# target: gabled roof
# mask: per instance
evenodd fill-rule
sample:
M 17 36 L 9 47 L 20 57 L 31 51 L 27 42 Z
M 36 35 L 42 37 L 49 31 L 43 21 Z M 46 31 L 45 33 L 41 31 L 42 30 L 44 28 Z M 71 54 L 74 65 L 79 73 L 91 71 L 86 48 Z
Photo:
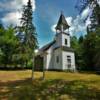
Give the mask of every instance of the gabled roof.
M 62 30 L 62 26 L 63 26 L 63 30 L 65 30 L 69 28 L 70 27 L 67 22 L 63 14 L 61 12 L 61 15 L 57 24 L 56 28 L 54 29 L 58 30 Z
M 44 46 L 39 50 L 44 51 L 45 51 L 49 49 L 56 41 L 55 40 L 51 42 Z
M 62 51 L 74 52 L 74 49 L 66 46 L 60 46 L 53 49 L 56 50 L 60 48 L 61 50 L 62 48 Z M 53 41 L 49 43 L 41 48 L 41 49 L 39 50 L 43 52 L 49 49 L 53 44 L 55 44 L 56 41 Z

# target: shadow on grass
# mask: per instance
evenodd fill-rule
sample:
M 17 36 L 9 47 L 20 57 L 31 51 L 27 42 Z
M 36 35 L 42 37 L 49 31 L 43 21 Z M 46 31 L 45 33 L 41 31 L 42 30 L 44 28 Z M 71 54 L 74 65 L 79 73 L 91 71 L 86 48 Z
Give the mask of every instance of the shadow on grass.
M 93 84 L 97 83 L 94 81 L 73 81 L 57 80 L 43 80 L 45 81 L 41 80 L 34 80 L 32 83 L 31 79 L 27 78 L 29 79 L 14 81 L 9 81 L 5 83 L 6 82 L 0 82 L 0 100 L 4 99 L 11 100 L 100 100 L 100 90 L 98 89 L 93 87 L 89 87 L 88 84 L 92 83 Z

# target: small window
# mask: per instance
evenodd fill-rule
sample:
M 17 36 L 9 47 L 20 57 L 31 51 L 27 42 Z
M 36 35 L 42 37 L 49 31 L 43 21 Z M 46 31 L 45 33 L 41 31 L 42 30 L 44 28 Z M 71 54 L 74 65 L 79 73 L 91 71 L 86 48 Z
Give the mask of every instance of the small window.
M 59 63 L 59 56 L 56 56 L 56 62 Z
M 65 45 L 67 45 L 67 39 L 65 39 Z
M 71 66 L 71 56 L 67 56 L 67 60 L 68 68 L 72 67 Z

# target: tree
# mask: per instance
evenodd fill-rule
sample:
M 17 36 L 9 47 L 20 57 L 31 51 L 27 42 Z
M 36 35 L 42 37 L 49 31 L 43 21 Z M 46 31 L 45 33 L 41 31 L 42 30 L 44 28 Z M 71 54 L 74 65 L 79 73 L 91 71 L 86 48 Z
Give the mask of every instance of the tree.
M 3 31 L 1 32 L 0 33 L 3 33 L 0 35 L 0 42 L 1 40 L 0 45 L 0 50 L 2 53 L 1 58 L 2 56 L 1 62 L 2 60 L 3 65 L 4 63 L 6 68 L 8 64 L 9 65 L 12 65 L 14 63 L 13 60 L 13 54 L 15 53 L 18 43 L 18 39 L 16 38 L 14 28 L 11 26 L 10 25 L 7 29 L 3 29 Z
M 90 25 L 90 30 L 92 31 L 96 31 L 96 29 L 100 27 L 100 6 L 98 2 L 100 0 L 77 0 L 78 2 L 78 4 L 76 5 L 80 13 L 82 13 L 83 10 L 87 8 L 85 7 L 89 7 L 91 9 L 90 14 L 85 20 L 87 20 L 88 17 L 90 17 L 91 24 Z
M 97 34 L 96 43 L 96 48 L 95 48 L 96 50 L 95 53 L 96 51 L 94 59 L 95 69 L 96 71 L 100 71 L 100 33 L 98 36 Z M 99 32 L 100 32 L 100 31 L 99 30 Z
M 77 37 L 76 36 L 72 36 L 71 39 L 71 46 L 75 51 L 75 57 L 77 69 L 79 69 L 78 66 L 79 68 L 78 57 L 78 50 L 79 46 Z
M 3 38 L 2 37 L 5 31 L 3 26 L 0 22 L 0 64 L 2 64 L 2 58 L 4 54 L 3 53 L 1 49 L 2 45 L 2 42 Z
M 85 61 L 84 63 L 83 51 L 84 51 L 83 47 L 83 43 L 84 39 L 82 35 L 81 37 L 80 35 L 79 40 L 76 36 L 72 36 L 74 37 L 71 37 L 71 46 L 75 51 L 75 57 L 77 70 L 83 70 L 84 69 Z
M 22 50 L 24 49 L 24 53 L 26 53 L 29 59 L 35 58 L 34 57 L 34 52 L 37 47 L 38 47 L 37 36 L 36 29 L 33 23 L 33 15 L 32 17 L 33 14 L 31 1 L 29 0 L 26 6 L 25 4 L 23 7 L 23 9 L 21 21 L 20 34 L 17 35 L 21 38 L 21 42 Z M 28 62 L 27 60 L 26 63 Z
M 99 29 L 97 28 L 100 28 L 100 7 L 98 3 L 95 3 L 95 5 L 92 11 L 92 13 L 90 17 L 91 24 L 90 25 L 90 31 L 92 32 L 94 32 Z
M 20 50 L 23 52 L 24 50 L 24 54 L 23 54 L 25 57 L 25 52 L 27 56 L 26 63 L 26 68 L 27 66 L 28 60 L 31 59 L 32 59 L 34 52 L 34 50 L 38 47 L 37 36 L 36 29 L 33 23 L 33 15 L 32 17 L 33 13 L 32 8 L 31 1 L 29 0 L 27 4 L 28 5 L 24 5 L 22 11 L 23 9 L 22 15 L 22 19 L 21 17 L 20 24 L 21 24 L 18 28 L 19 33 L 18 33 L 17 37 L 18 36 L 20 40 Z
M 34 49 L 36 49 L 38 44 L 37 39 L 37 35 L 36 30 L 33 24 L 33 20 L 32 13 L 33 13 L 32 8 L 31 1 L 29 0 L 26 6 L 25 4 L 23 7 L 23 11 L 21 21 L 21 26 L 22 24 L 21 29 L 21 30 L 23 33 L 24 39 L 23 40 L 23 44 L 27 46 L 28 46 L 28 49 L 29 47 L 32 51 L 33 53 Z
M 85 38 L 84 41 L 83 45 L 84 49 L 84 57 L 86 65 L 85 68 L 87 70 L 94 70 L 95 69 L 94 64 L 94 59 L 96 51 L 96 41 L 97 37 L 95 33 L 89 33 L 91 34 L 88 33 Z
M 89 16 L 84 20 L 87 20 L 87 18 L 90 18 L 91 23 L 87 28 L 87 35 L 86 35 L 83 43 L 84 51 L 84 59 L 86 64 L 85 69 L 89 70 L 93 70 L 97 69 L 100 65 L 99 60 L 100 62 L 99 58 L 100 60 L 100 50 L 99 46 L 100 40 L 99 42 L 100 36 L 100 5 L 98 4 L 98 0 L 77 0 L 80 2 L 77 4 L 78 6 L 80 14 L 85 8 L 86 10 L 86 7 L 89 7 L 91 9 L 90 16 Z

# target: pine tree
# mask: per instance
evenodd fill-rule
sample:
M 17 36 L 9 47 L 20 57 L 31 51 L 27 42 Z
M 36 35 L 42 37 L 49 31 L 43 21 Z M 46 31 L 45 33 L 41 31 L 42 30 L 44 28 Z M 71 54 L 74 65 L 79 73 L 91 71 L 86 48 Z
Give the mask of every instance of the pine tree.
M 95 8 L 93 8 L 91 17 L 90 18 L 91 22 L 90 29 L 91 32 L 94 32 L 99 29 L 97 28 L 100 28 L 100 7 L 98 3 L 96 1 L 94 7 Z
M 32 61 L 34 54 L 35 49 L 38 47 L 37 36 L 36 29 L 33 23 L 33 12 L 32 7 L 31 0 L 29 0 L 27 3 L 27 5 L 24 5 L 22 11 L 22 16 L 20 20 L 20 26 L 17 27 L 18 34 L 16 35 L 19 37 L 20 41 L 19 51 L 23 53 L 24 57 L 20 57 L 22 58 L 26 58 L 26 60 L 24 66 L 25 64 L 27 68 L 27 64 L 29 60 Z
M 91 32 L 92 33 L 88 33 L 85 38 L 84 41 L 83 45 L 84 51 L 83 50 L 84 59 L 86 64 L 85 69 L 88 70 L 95 70 L 95 64 L 94 59 L 96 52 L 96 43 L 97 35 L 96 34 Z
M 85 7 L 89 7 L 92 11 L 93 12 L 90 11 L 91 14 L 85 19 L 86 21 L 88 17 L 90 17 L 91 25 L 90 24 L 90 29 L 88 29 L 92 32 L 96 31 L 96 29 L 97 31 L 99 27 L 100 29 L 100 5 L 98 3 L 99 0 L 77 0 L 78 2 L 76 6 L 81 14 L 83 10 L 87 8 Z
M 37 37 L 36 39 L 37 36 L 36 29 L 33 23 L 33 15 L 32 17 L 33 14 L 31 1 L 29 0 L 26 6 L 25 4 L 23 7 L 23 11 L 21 21 L 21 30 L 24 34 L 23 35 L 24 39 L 23 40 L 24 45 L 28 46 L 28 48 L 32 49 L 30 50 L 35 50 L 33 49 L 37 48 L 38 43 L 37 42 Z
M 77 0 L 81 2 L 80 3 L 78 7 L 80 12 L 82 12 L 86 7 L 90 7 L 91 10 L 92 8 L 92 12 L 89 13 L 91 13 L 89 17 L 90 17 L 91 24 L 87 27 L 87 34 L 85 38 L 83 46 L 84 46 L 84 56 L 88 71 L 89 70 L 96 70 L 94 69 L 98 70 L 96 69 L 100 70 L 100 62 L 99 64 L 100 60 L 100 45 L 99 47 L 100 39 L 100 5 L 98 4 L 98 0 Z

